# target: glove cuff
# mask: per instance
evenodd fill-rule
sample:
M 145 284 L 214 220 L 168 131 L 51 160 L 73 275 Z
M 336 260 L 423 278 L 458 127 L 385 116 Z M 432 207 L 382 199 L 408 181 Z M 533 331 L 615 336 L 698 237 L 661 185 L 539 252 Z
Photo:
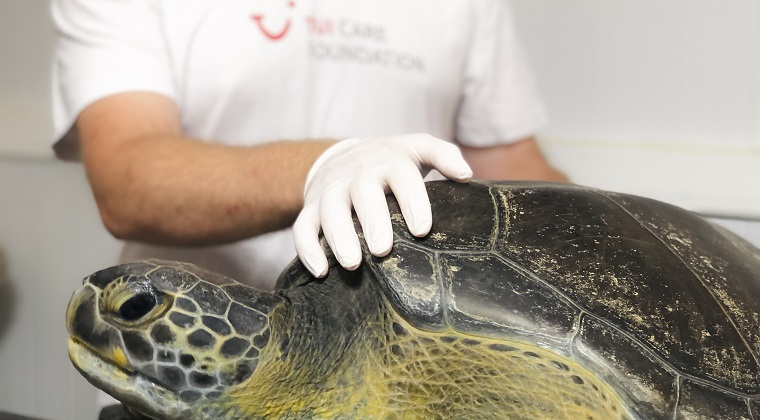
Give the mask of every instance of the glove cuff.
M 328 148 L 317 158 L 307 174 L 304 190 L 304 198 L 309 188 L 312 180 L 317 171 L 332 157 L 351 146 L 365 140 L 363 139 L 351 138 L 353 139 L 347 139 L 341 140 Z

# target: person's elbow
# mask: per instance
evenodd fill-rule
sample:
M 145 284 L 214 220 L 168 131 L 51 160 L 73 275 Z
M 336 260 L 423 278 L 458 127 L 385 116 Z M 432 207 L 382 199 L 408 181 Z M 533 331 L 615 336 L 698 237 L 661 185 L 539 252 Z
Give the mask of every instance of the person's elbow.
M 115 200 L 96 199 L 97 206 L 102 224 L 111 235 L 117 239 L 122 240 L 136 240 L 141 241 L 145 240 L 145 223 L 140 221 L 130 210 L 124 208 L 123 204 L 113 201 Z

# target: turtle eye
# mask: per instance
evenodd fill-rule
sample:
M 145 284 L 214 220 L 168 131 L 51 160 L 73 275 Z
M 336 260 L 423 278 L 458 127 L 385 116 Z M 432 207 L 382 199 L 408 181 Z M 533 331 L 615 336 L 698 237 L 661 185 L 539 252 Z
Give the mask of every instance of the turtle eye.
M 100 310 L 106 317 L 123 326 L 133 327 L 154 320 L 164 314 L 172 304 L 174 298 L 149 284 L 127 280 L 110 283 L 102 292 L 100 299 Z
M 153 294 L 147 293 L 139 293 L 125 301 L 118 309 L 118 315 L 124 320 L 130 322 L 135 322 L 147 315 L 157 306 L 157 299 Z

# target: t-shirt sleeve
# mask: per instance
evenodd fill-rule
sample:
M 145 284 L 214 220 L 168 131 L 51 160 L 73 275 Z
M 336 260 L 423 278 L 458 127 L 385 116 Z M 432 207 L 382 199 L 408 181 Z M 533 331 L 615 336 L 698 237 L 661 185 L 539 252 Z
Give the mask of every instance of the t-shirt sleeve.
M 99 99 L 119 93 L 134 91 L 153 92 L 175 99 L 175 90 L 171 67 L 162 27 L 159 4 L 154 0 L 53 0 L 52 5 L 52 14 L 59 36 L 53 63 L 53 84 L 52 99 L 54 131 L 53 147 L 58 157 L 67 160 L 77 159 L 79 154 L 78 138 L 75 127 L 75 121 L 82 110 Z
M 511 13 L 506 0 L 481 1 L 481 6 L 476 12 L 475 31 L 471 42 L 469 55 L 465 69 L 465 81 L 463 87 L 461 108 L 457 120 L 457 141 L 462 144 L 475 147 L 485 147 L 514 142 L 533 135 L 546 123 L 545 112 L 536 90 L 526 59 L 518 42 Z

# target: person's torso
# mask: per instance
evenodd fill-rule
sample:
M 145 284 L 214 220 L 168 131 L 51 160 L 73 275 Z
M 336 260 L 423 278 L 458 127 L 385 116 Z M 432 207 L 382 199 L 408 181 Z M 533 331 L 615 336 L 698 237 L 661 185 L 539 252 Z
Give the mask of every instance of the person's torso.
M 161 17 L 185 133 L 199 139 L 238 145 L 248 145 L 272 141 L 326 138 L 371 137 L 422 132 L 453 141 L 475 16 L 485 0 L 244 0 L 159 0 Z M 139 243 L 127 243 L 122 260 L 157 257 L 190 261 L 249 284 L 266 288 L 272 287 L 278 274 L 295 255 L 291 230 L 284 230 L 226 246 L 189 249 L 153 246 Z
M 473 34 L 474 5 L 481 1 L 441 0 L 322 0 L 163 0 L 161 13 L 185 129 L 188 135 L 234 144 L 247 144 L 284 139 L 370 137 L 417 132 L 424 132 L 453 141 L 456 113 L 460 100 L 469 43 Z

